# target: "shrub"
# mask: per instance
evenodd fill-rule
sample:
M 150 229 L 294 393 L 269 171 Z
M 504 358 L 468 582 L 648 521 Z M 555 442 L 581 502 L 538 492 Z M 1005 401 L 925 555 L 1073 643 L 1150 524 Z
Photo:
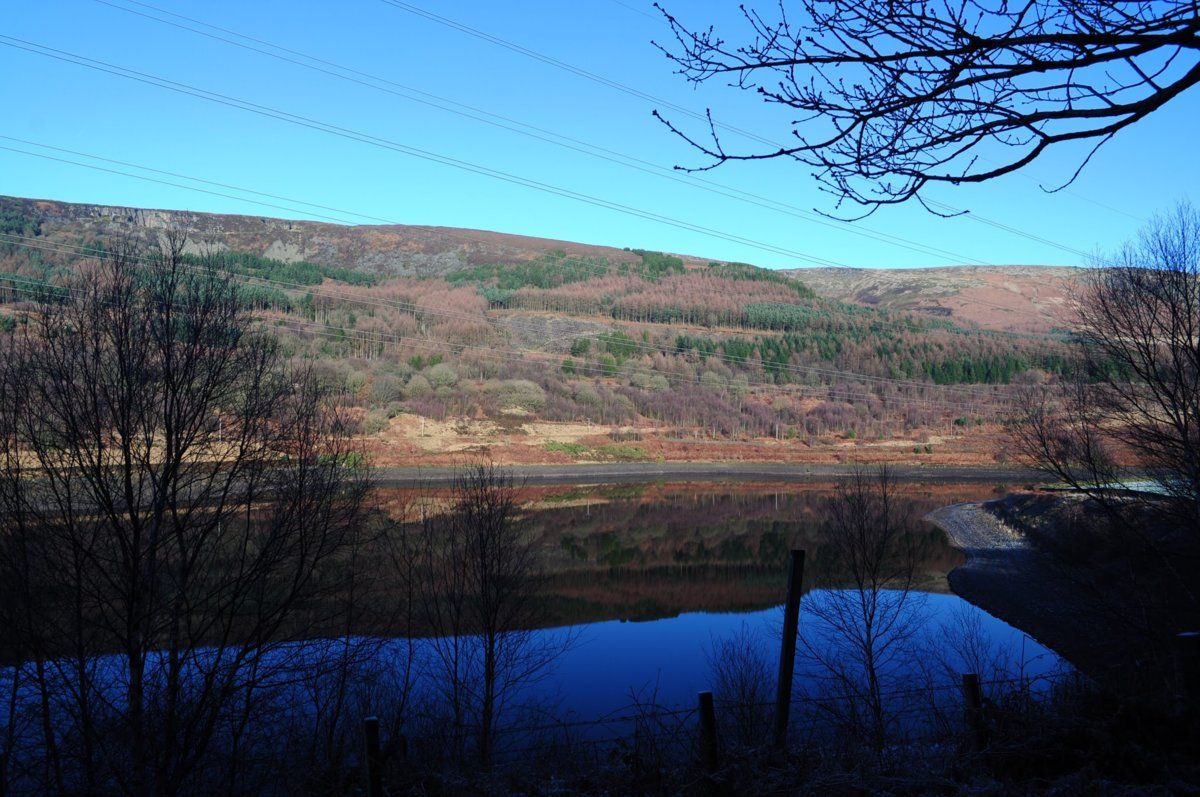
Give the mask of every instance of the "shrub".
M 531 381 L 522 379 L 511 379 L 502 381 L 490 382 L 486 388 L 487 393 L 494 399 L 501 408 L 520 408 L 532 411 L 540 410 L 546 405 L 546 392 L 538 385 Z
M 601 458 L 625 461 L 633 461 L 647 459 L 647 453 L 641 447 L 615 444 L 607 444 L 596 447 L 595 452 Z
M 347 376 L 344 384 L 347 393 L 357 396 L 367 384 L 368 378 L 368 373 L 363 371 L 352 371 Z
M 715 390 L 723 390 L 726 386 L 726 380 L 718 374 L 712 371 L 705 371 L 700 376 L 699 381 L 702 386 Z
M 405 398 L 415 398 L 427 396 L 433 392 L 432 386 L 427 378 L 421 374 L 417 374 L 410 379 L 405 388 Z
M 666 377 L 662 375 L 642 370 L 639 370 L 632 375 L 630 379 L 631 384 L 640 389 L 655 392 L 660 392 L 666 390 L 670 387 L 669 383 Z
M 389 413 L 385 410 L 375 410 L 368 413 L 363 421 L 362 426 L 363 435 L 374 436 L 387 429 L 389 425 Z
M 550 441 L 545 444 L 546 451 L 554 453 L 562 453 L 573 458 L 577 459 L 585 457 L 589 452 L 588 446 L 578 443 L 568 443 L 564 442 Z
M 373 406 L 385 406 L 402 398 L 403 392 L 403 382 L 399 377 L 388 375 L 377 375 L 372 381 L 370 392 L 370 401 Z
M 421 355 L 415 355 L 408 360 L 408 364 L 413 370 L 418 371 L 437 365 L 443 361 L 443 355 L 439 354 L 434 354 L 426 358 Z
M 426 370 L 424 374 L 430 385 L 435 389 L 444 388 L 451 388 L 458 384 L 459 376 L 455 369 L 450 365 L 446 363 L 440 363 L 434 365 Z
M 582 406 L 598 408 L 603 405 L 603 401 L 600 395 L 592 385 L 585 383 L 581 383 L 575 387 L 573 397 L 576 403 Z

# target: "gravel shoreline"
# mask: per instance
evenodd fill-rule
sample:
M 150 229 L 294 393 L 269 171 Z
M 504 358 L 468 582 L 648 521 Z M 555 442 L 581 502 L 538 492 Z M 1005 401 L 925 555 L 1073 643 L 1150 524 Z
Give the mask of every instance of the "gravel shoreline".
M 979 503 L 954 504 L 938 509 L 925 518 L 946 532 L 952 544 L 967 554 L 967 561 L 948 574 L 948 584 L 955 594 L 1006 622 L 1057 653 L 1082 672 L 1111 684 L 1118 678 L 1121 666 L 1114 661 L 1111 640 L 1120 638 L 1120 629 L 1111 627 L 1111 617 L 1096 609 L 1094 597 L 1069 580 L 1051 560 Z

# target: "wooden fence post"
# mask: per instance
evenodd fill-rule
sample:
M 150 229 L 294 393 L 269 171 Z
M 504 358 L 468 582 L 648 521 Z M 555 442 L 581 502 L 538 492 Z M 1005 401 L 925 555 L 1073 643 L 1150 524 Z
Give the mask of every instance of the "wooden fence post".
M 407 762 L 408 758 L 408 740 L 406 735 L 400 734 L 396 741 L 396 758 L 402 762 Z
M 377 717 L 371 716 L 364 719 L 365 755 L 367 782 L 367 797 L 383 797 L 382 774 L 382 759 L 379 730 L 379 721 Z
M 1200 708 L 1200 631 L 1190 631 L 1176 634 L 1176 653 L 1183 699 L 1189 709 Z
M 700 759 L 704 766 L 704 771 L 710 775 L 714 774 L 721 765 L 721 754 L 717 746 L 717 714 L 713 707 L 713 692 L 701 692 L 698 697 L 700 698 Z
M 962 685 L 964 697 L 965 719 L 970 738 L 972 751 L 981 752 L 987 746 L 987 731 L 983 713 L 982 698 L 979 677 L 976 673 L 967 673 L 962 675 Z
M 786 746 L 787 734 L 792 693 L 795 653 L 797 643 L 799 614 L 805 556 L 805 551 L 793 549 L 790 553 L 789 569 L 778 675 L 773 732 L 773 745 L 777 751 L 783 751 Z

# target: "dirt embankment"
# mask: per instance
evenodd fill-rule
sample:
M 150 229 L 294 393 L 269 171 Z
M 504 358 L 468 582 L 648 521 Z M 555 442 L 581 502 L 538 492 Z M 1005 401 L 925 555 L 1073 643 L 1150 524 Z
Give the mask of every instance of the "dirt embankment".
M 992 513 L 984 502 L 949 505 L 931 513 L 925 518 L 944 530 L 952 543 L 967 555 L 967 561 L 948 575 L 949 587 L 958 595 L 1026 633 L 1065 658 L 1083 672 L 1118 692 L 1141 679 L 1148 669 L 1161 665 L 1161 660 L 1150 652 L 1127 621 L 1130 595 L 1104 586 L 1103 573 L 1067 566 Z
M 590 463 L 774 463 L 801 466 L 847 466 L 851 464 L 891 464 L 902 467 L 960 467 L 1009 469 L 1004 430 L 994 423 L 913 432 L 907 438 L 853 439 L 834 434 L 804 440 L 766 437 L 748 439 L 704 438 L 688 430 L 671 429 L 651 422 L 615 427 L 585 423 L 550 422 L 515 414 L 495 419 L 452 418 L 439 420 L 405 413 L 391 420 L 384 429 L 359 441 L 377 467 L 449 467 L 469 457 L 483 457 L 501 465 L 580 465 Z

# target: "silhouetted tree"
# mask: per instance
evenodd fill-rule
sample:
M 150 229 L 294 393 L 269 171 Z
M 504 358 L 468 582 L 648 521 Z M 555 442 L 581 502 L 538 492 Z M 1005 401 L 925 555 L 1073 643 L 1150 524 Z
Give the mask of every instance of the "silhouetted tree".
M 518 522 L 519 490 L 510 473 L 490 463 L 461 468 L 455 479 L 446 512 L 426 515 L 421 526 L 398 544 L 409 551 L 398 560 L 413 568 L 414 608 L 421 626 L 429 629 L 433 684 L 438 693 L 438 703 L 450 711 L 458 755 L 462 753 L 463 730 L 474 728 L 480 762 L 486 767 L 491 761 L 498 720 L 522 689 L 544 676 L 567 642 L 537 630 L 546 612 L 540 592 L 543 576 L 539 549 L 525 528 Z
M 711 28 L 692 27 L 663 10 L 676 40 L 662 48 L 691 83 L 720 77 L 780 108 L 792 127 L 786 139 L 735 129 L 710 119 L 706 139 L 667 124 L 712 160 L 710 167 L 731 160 L 790 158 L 810 166 L 823 187 L 839 197 L 873 208 L 918 197 L 931 184 L 979 183 L 1020 169 L 1054 146 L 1071 141 L 1092 142 L 1094 149 L 1200 82 L 1200 8 L 1190 0 L 1154 2 L 1108 2 L 1085 0 L 1016 3 L 907 0 L 782 0 L 773 14 L 742 6 L 746 35 L 725 36 Z M 742 134 L 764 145 L 758 152 L 729 149 L 725 139 Z
M 83 264 L 65 292 L 31 310 L 28 324 L 8 341 L 0 361 L 0 622 L 10 662 L 8 764 L 17 786 L 38 793 L 165 795 L 247 788 L 260 764 L 267 711 L 299 673 L 320 671 L 322 660 L 287 641 L 341 630 L 351 585 L 365 472 L 341 433 L 338 409 L 305 370 L 287 367 L 277 342 L 256 330 L 235 284 L 225 275 L 182 259 L 183 238 L 171 233 L 156 247 L 129 240 L 112 247 L 101 261 Z
M 1181 527 L 1200 537 L 1200 212 L 1186 202 L 1167 215 L 1157 217 L 1107 264 L 1092 271 L 1080 299 L 1076 336 L 1080 366 L 1075 377 L 1057 385 L 1029 385 L 1014 429 L 1022 450 L 1040 469 L 1090 495 L 1113 513 L 1134 506 L 1128 496 L 1114 496 L 1114 488 L 1122 488 L 1122 461 L 1142 471 L 1156 484 L 1163 498 L 1136 505 L 1166 514 Z

